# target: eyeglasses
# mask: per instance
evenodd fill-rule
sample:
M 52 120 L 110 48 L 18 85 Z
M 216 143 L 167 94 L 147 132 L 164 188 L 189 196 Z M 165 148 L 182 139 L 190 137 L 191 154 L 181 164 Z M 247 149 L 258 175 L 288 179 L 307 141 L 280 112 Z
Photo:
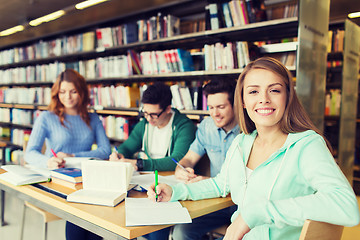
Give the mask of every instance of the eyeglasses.
M 151 119 L 158 119 L 162 114 L 163 113 L 164 113 L 166 109 L 164 109 L 159 113 L 149 113 L 145 112 L 142 110 L 139 112 L 146 118 L 150 116 Z

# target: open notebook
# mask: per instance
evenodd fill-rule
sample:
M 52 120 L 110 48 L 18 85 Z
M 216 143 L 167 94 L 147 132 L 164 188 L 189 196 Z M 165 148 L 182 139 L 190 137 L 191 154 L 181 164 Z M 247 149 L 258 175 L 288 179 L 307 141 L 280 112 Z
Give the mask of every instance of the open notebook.
M 72 202 L 111 206 L 115 206 L 126 197 L 130 182 L 134 169 L 130 163 L 120 162 L 113 162 L 102 160 L 94 160 L 90 161 L 83 161 L 82 164 L 83 189 L 78 190 L 72 193 L 67 196 L 67 201 Z
M 192 221 L 190 216 L 188 210 L 181 205 L 180 202 L 154 202 L 146 198 L 126 198 L 125 200 L 126 222 L 126 226 L 156 225 L 171 224 L 187 223 L 191 223 Z
M 17 186 L 49 181 L 50 180 L 50 176 L 49 172 L 45 169 L 42 171 L 39 169 L 34 168 L 32 169 L 18 165 L 5 165 L 0 168 L 2 168 L 8 172 L 1 174 L 0 175 L 0 179 L 1 179 L 12 184 Z

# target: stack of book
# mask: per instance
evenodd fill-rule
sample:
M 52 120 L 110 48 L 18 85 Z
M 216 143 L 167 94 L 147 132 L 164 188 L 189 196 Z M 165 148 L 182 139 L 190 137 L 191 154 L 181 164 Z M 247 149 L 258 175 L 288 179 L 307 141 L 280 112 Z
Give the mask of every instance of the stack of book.
M 51 181 L 56 184 L 58 184 L 75 190 L 82 189 L 82 174 L 81 169 L 77 168 L 58 168 L 60 169 L 55 169 L 51 171 Z

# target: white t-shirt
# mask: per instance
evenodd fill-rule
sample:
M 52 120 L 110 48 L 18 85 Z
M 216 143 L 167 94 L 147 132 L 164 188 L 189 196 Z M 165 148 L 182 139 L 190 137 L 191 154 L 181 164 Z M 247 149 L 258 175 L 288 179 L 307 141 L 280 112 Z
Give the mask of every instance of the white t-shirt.
M 251 175 L 253 171 L 253 170 L 247 167 L 246 168 L 246 176 L 248 180 Z
M 174 117 L 175 113 L 172 113 L 172 115 L 167 125 L 161 128 L 155 127 L 151 125 L 149 125 L 149 130 L 148 128 L 150 134 L 148 136 L 148 153 L 152 159 L 162 158 L 166 156 L 167 153 L 169 153 L 169 149 L 171 145 L 171 139 L 173 130 L 172 128 L 172 124 Z

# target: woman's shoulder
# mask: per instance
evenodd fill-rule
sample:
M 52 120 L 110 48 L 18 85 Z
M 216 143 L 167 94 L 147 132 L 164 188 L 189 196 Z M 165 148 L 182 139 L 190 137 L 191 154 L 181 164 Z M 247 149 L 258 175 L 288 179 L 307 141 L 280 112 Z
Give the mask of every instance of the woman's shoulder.
M 56 114 L 53 113 L 53 112 L 46 110 L 47 111 L 42 111 L 38 117 L 40 119 L 47 119 L 57 117 Z
M 96 123 L 100 121 L 101 121 L 99 115 L 96 113 L 89 113 L 90 123 L 94 124 L 92 123 Z
M 319 134 L 312 130 L 306 130 L 306 131 L 294 133 L 289 133 L 288 142 L 307 142 L 312 141 L 316 139 L 322 139 L 323 141 L 323 137 Z
M 90 112 L 89 115 L 90 119 L 97 118 L 99 118 L 99 115 L 98 114 L 94 112 Z

